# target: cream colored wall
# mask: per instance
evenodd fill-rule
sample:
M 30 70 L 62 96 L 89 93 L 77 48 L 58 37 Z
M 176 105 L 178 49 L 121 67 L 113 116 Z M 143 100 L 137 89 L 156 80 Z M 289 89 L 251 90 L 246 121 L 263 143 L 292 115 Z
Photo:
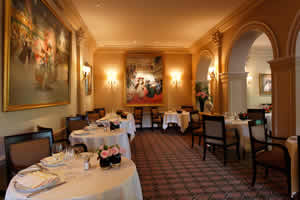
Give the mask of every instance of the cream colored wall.
M 76 43 L 76 39 L 74 29 L 77 30 L 78 28 L 76 24 L 79 21 L 68 21 L 70 14 L 73 18 L 73 13 L 64 13 L 57 10 L 57 13 L 72 30 L 72 51 L 70 71 L 70 104 L 61 106 L 42 108 L 29 110 L 10 112 L 2 112 L 2 105 L 1 103 L 0 120 L 0 125 L 1 129 L 0 136 L 0 161 L 4 153 L 3 140 L 3 136 L 12 135 L 25 132 L 32 131 L 39 125 L 52 128 L 57 131 L 64 127 L 64 118 L 68 116 L 75 115 L 77 112 L 77 74 Z M 0 20 L 0 63 L 3 63 L 3 24 L 3 20 Z M 93 53 L 85 49 L 83 52 L 85 57 L 89 57 Z M 3 81 L 1 75 L 0 88 L 0 95 L 2 100 L 3 94 L 2 87 Z M 88 100 L 84 103 L 87 108 L 93 102 Z M 1 1 L 0 6 L 0 10 L 3 10 L 3 4 Z M 3 12 L 0 12 L 0 19 L 3 19 Z M 2 69 L 4 68 L 0 67 L 0 74 L 3 74 Z M 89 44 L 90 46 L 94 45 Z
M 95 96 L 94 101 L 95 107 L 105 107 L 108 112 L 113 107 L 115 111 L 117 109 L 124 109 L 125 105 L 124 92 L 124 65 L 126 56 L 125 52 L 111 51 L 106 52 L 100 51 L 96 51 L 94 55 L 95 77 Z M 192 80 L 191 65 L 192 62 L 190 54 L 176 54 L 169 53 L 163 54 L 164 64 L 165 64 L 164 73 L 164 104 L 166 108 L 171 107 L 177 107 L 183 105 L 192 105 L 192 100 L 191 96 L 192 90 L 191 84 Z M 111 90 L 106 81 L 107 79 L 106 72 L 112 70 L 117 72 L 117 83 Z M 171 80 L 170 73 L 174 71 L 178 71 L 182 73 L 182 80 L 180 84 L 176 87 L 171 84 Z
M 246 71 L 249 72 L 248 76 L 251 76 L 253 79 L 247 83 L 247 104 L 248 108 L 260 108 L 261 103 L 262 104 L 271 104 L 272 102 L 272 96 L 266 96 L 260 95 L 259 88 L 259 75 L 260 73 L 271 74 L 271 69 L 269 64 L 270 63 L 266 62 L 272 60 L 273 56 L 272 49 L 269 47 L 252 47 L 250 50 L 248 57 L 248 60 L 246 64 Z

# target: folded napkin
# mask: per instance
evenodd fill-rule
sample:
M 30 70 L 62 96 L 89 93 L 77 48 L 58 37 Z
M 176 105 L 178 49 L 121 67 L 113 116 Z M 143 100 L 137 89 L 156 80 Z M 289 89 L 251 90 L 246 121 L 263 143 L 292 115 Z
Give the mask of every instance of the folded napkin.
M 22 177 L 20 177 L 16 180 L 17 182 L 18 183 L 25 187 L 34 189 L 48 184 L 55 180 L 57 177 L 56 175 L 52 174 L 50 174 L 44 173 L 40 171 L 36 171 L 36 172 L 29 173 Z
M 85 130 L 76 130 L 72 132 L 72 134 L 77 135 L 82 135 L 87 134 L 89 133 Z
M 20 176 L 23 176 L 27 174 L 27 173 L 36 172 L 34 171 L 39 171 L 42 169 L 40 167 L 36 165 L 33 165 L 29 167 L 18 172 L 19 177 Z
M 47 165 L 55 165 L 61 163 L 63 161 L 62 157 L 58 157 L 50 156 L 51 157 L 47 157 L 41 160 L 41 163 Z

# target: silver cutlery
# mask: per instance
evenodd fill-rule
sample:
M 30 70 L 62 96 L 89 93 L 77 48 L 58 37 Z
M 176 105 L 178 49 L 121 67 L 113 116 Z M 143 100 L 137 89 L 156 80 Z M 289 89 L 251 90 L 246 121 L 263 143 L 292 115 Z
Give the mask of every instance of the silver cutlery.
M 25 197 L 30 198 L 36 195 L 41 193 L 42 192 L 47 191 L 51 189 L 62 185 L 68 182 L 64 181 L 62 182 L 61 182 L 57 184 L 50 186 L 40 190 L 27 195 L 27 196 Z

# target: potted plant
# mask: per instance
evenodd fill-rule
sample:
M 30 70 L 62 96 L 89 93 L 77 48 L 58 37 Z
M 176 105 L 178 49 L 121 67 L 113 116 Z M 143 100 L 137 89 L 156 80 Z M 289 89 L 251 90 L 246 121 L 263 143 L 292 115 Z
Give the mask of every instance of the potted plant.
M 100 167 L 104 169 L 107 169 L 111 167 L 110 158 L 112 153 L 110 149 L 107 145 L 101 145 L 99 149 L 98 148 L 97 153 L 98 155 L 97 160 L 99 160 Z
M 196 95 L 196 101 L 199 102 L 200 107 L 200 111 L 203 112 L 204 110 L 205 102 L 208 100 L 212 102 L 212 98 L 209 93 L 208 83 L 206 82 L 197 82 L 196 85 L 195 89 Z
M 248 114 L 246 113 L 241 113 L 243 112 L 239 113 L 239 116 L 240 120 L 244 120 L 248 119 Z
M 110 147 L 112 154 L 110 158 L 110 161 L 113 167 L 115 166 L 119 166 L 121 162 L 121 152 L 120 147 L 117 143 L 116 145 L 113 145 Z

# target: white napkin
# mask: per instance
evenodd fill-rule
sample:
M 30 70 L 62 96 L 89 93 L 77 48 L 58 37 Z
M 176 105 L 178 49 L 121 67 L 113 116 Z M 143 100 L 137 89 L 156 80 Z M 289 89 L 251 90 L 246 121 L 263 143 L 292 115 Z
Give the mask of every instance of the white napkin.
M 39 166 L 35 165 L 33 165 L 29 167 L 18 172 L 18 175 L 22 176 L 26 175 L 26 174 L 31 172 L 40 171 L 41 170 Z
M 52 174 L 47 174 L 40 171 L 36 171 L 36 172 L 29 173 L 22 177 L 19 177 L 16 181 L 20 184 L 25 187 L 32 188 L 32 189 L 37 188 L 50 183 L 56 179 L 58 177 Z
M 72 132 L 72 134 L 77 135 L 89 134 L 88 133 L 86 130 L 76 130 Z
M 53 165 L 61 163 L 63 160 L 59 157 L 49 156 L 51 157 L 47 157 L 41 160 L 41 163 L 47 165 Z

